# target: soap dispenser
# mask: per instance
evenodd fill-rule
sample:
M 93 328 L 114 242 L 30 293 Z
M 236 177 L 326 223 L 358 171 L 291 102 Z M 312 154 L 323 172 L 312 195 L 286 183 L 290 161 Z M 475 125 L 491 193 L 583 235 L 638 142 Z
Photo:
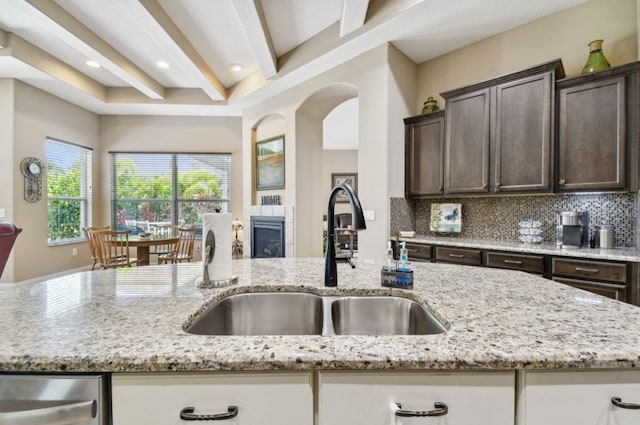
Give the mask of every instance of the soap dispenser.
M 392 246 L 391 241 L 388 241 L 387 244 L 385 260 L 385 270 L 390 272 L 394 272 L 396 269 L 396 263 L 394 259 Z

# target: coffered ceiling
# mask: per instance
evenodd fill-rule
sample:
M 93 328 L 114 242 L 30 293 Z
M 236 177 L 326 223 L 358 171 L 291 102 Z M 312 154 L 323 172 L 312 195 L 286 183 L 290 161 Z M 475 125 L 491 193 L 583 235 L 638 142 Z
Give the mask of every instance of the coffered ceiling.
M 585 0 L 177 0 L 0 0 L 0 78 L 16 78 L 99 114 L 219 115 L 226 116 L 241 115 L 242 109 L 279 93 L 387 42 L 392 43 L 414 61 L 420 63 L 505 30 L 580 3 Z M 100 67 L 90 67 L 86 61 L 94 61 Z

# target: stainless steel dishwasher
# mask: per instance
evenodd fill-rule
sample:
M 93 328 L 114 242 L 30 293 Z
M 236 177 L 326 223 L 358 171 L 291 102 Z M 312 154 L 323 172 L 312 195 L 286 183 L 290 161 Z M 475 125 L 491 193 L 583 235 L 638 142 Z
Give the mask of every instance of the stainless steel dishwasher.
M 62 374 L 58 375 L 34 374 L 0 374 L 0 425 L 109 425 L 111 416 L 108 386 L 109 376 L 100 374 L 84 375 Z

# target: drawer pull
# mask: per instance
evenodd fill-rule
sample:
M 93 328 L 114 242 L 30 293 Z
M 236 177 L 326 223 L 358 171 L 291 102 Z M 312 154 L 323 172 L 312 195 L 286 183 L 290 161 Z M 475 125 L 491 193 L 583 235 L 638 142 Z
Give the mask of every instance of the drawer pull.
M 599 271 L 599 269 L 587 268 L 579 267 L 575 267 L 575 270 L 578 271 L 590 273 L 598 273 Z
M 193 414 L 195 407 L 186 407 L 181 410 L 180 415 L 180 419 L 188 421 L 196 421 L 221 420 L 232 419 L 238 415 L 238 407 L 234 406 L 228 406 L 228 413 L 217 414 L 207 415 L 201 415 Z
M 395 413 L 396 416 L 403 417 L 415 417 L 438 416 L 443 416 L 448 414 L 448 407 L 445 403 L 439 402 L 435 402 L 434 405 L 435 409 L 428 411 L 418 411 L 402 410 L 402 406 L 400 403 L 396 403 L 399 409 Z
M 613 397 L 611 400 L 612 404 L 613 404 L 617 407 L 623 408 L 626 409 L 640 409 L 640 404 L 622 402 L 621 398 L 619 397 Z
M 509 264 L 523 265 L 523 261 L 519 260 L 512 260 L 506 259 L 505 258 L 504 263 Z
M 464 255 L 462 254 L 457 254 L 451 253 L 450 252 L 449 257 L 460 258 L 464 258 Z
M 418 252 L 418 249 L 408 249 L 409 248 L 405 249 L 408 251 L 406 252 Z

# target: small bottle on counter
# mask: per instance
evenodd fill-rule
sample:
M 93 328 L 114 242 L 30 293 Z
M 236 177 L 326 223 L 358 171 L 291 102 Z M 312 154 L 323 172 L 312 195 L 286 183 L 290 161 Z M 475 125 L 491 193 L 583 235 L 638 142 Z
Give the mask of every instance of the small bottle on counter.
M 560 248 L 563 244 L 563 228 L 562 224 L 561 215 L 559 214 L 557 215 L 556 232 L 556 246 Z
M 393 256 L 393 250 L 391 245 L 391 241 L 387 241 L 387 245 L 385 263 L 385 270 L 391 272 L 396 270 L 396 263 Z

